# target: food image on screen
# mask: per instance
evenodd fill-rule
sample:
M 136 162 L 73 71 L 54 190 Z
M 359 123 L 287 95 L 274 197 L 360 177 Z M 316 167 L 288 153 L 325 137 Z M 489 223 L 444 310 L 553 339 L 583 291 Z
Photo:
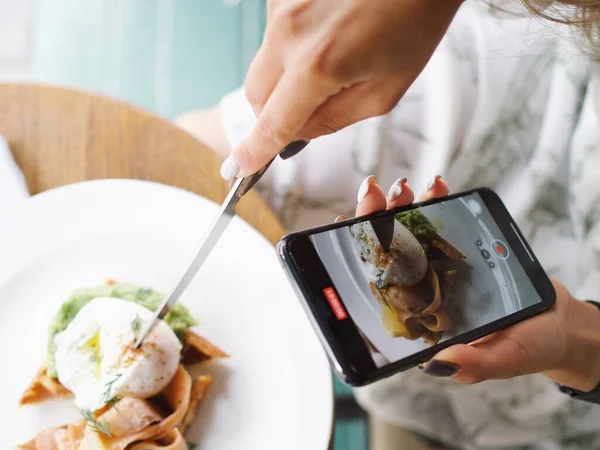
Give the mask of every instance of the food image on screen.
M 438 343 L 479 327 L 541 301 L 536 291 L 520 264 L 513 255 L 504 237 L 477 193 L 395 214 L 393 219 L 384 217 L 313 235 L 311 239 L 349 315 L 349 320 L 353 320 L 371 352 L 377 367 L 396 361 Z M 383 227 L 389 227 L 387 232 L 380 234 Z
M 369 282 L 370 290 L 380 304 L 382 324 L 391 337 L 402 337 L 412 340 L 423 338 L 427 343 L 434 344 L 438 342 L 443 332 L 450 329 L 452 321 L 444 309 L 450 299 L 456 273 L 456 268 L 437 272 L 431 262 L 439 259 L 460 260 L 466 258 L 463 254 L 437 233 L 436 227 L 418 209 L 397 214 L 393 223 L 393 238 L 388 251 L 384 250 L 378 239 L 370 222 L 364 222 L 352 226 L 349 231 L 361 249 L 361 259 L 375 268 L 374 280 Z

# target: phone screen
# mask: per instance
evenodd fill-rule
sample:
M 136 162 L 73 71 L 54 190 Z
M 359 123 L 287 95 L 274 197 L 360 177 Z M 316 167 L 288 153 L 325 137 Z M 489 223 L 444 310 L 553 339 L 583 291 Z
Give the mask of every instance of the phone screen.
M 541 298 L 510 242 L 517 246 L 520 255 L 534 259 L 515 228 L 509 239 L 503 234 L 479 193 L 472 193 L 390 215 L 310 235 L 310 239 L 332 283 L 321 290 L 337 321 L 353 321 L 373 360 L 375 367 L 385 366 L 455 337 L 479 328 L 541 302 Z M 514 227 L 511 221 L 507 226 Z

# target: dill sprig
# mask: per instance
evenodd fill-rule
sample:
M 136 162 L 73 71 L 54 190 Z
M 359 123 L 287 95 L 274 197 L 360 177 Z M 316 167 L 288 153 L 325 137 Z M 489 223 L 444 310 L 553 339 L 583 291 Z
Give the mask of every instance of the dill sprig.
M 117 374 L 114 379 L 110 381 L 105 384 L 106 389 L 102 395 L 101 398 L 102 403 L 108 404 L 113 398 L 111 394 L 112 389 L 114 384 L 122 375 L 123 374 Z
M 383 279 L 384 270 L 382 269 L 378 269 L 378 272 L 376 276 L 375 288 L 376 288 L 382 301 L 388 309 L 392 310 L 392 308 L 389 303 L 386 299 L 382 291 L 384 289 L 388 286 L 387 285 Z
M 94 418 L 92 410 L 84 410 L 80 410 L 81 414 L 87 422 L 87 426 L 93 431 L 100 434 L 104 434 L 108 437 L 112 437 L 109 427 L 108 423 L 104 420 L 99 420 Z
M 137 332 L 138 334 L 142 327 L 142 322 L 139 316 L 137 314 L 135 318 L 132 322 L 131 325 L 131 327 L 132 331 L 137 338 Z
M 378 289 L 382 289 L 384 288 L 386 284 L 383 278 L 384 272 L 384 270 L 382 269 L 378 269 L 378 272 L 376 276 L 376 286 Z
M 106 404 L 109 408 L 114 407 L 115 407 L 116 410 L 116 406 L 115 406 L 121 399 L 121 397 L 117 395 L 118 396 L 115 396 L 106 402 Z

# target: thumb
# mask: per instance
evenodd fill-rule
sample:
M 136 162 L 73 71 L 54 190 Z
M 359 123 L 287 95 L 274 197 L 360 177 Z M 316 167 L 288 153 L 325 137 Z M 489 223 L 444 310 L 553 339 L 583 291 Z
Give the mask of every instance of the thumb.
M 439 352 L 424 368 L 425 373 L 435 376 L 450 376 L 459 383 L 466 384 L 472 384 L 487 380 L 510 378 L 536 372 L 533 361 L 529 354 L 521 344 L 509 338 L 496 336 L 491 339 L 469 345 L 461 344 L 450 347 Z

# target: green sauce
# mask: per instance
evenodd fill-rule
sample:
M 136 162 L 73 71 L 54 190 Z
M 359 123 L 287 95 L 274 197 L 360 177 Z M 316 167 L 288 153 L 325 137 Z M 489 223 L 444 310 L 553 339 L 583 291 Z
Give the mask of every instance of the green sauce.
M 437 233 L 436 227 L 430 222 L 428 218 L 416 209 L 402 212 L 395 215 L 396 220 L 400 221 L 417 239 L 426 251 L 428 250 L 429 243 L 433 234 Z
M 48 376 L 56 378 L 55 356 L 56 346 L 54 342 L 54 335 L 64 331 L 80 310 L 88 303 L 95 298 L 102 297 L 112 297 L 134 302 L 153 311 L 157 309 L 163 299 L 163 295 L 151 289 L 129 284 L 116 284 L 114 285 L 103 285 L 98 287 L 76 290 L 66 302 L 62 304 L 59 310 L 51 322 L 49 329 L 49 341 L 47 360 L 47 372 Z M 197 324 L 195 320 L 184 306 L 177 303 L 172 310 L 165 316 L 165 321 L 180 339 L 188 328 Z

